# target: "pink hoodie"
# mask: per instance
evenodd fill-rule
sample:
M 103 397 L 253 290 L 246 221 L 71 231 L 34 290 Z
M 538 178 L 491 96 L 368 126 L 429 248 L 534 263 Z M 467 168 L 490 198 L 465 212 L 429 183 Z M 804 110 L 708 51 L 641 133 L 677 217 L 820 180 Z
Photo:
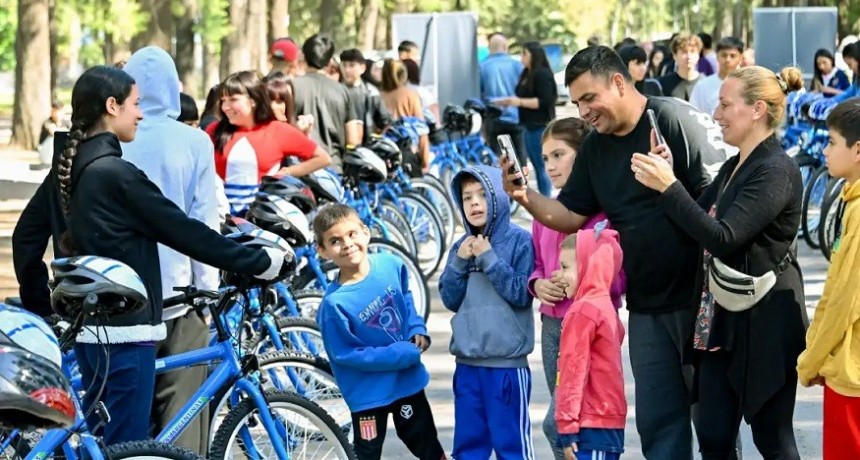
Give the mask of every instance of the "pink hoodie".
M 548 278 L 554 271 L 559 269 L 559 249 L 562 242 L 568 234 L 558 232 L 547 227 L 534 219 L 532 227 L 533 243 L 535 255 L 535 268 L 528 281 L 529 292 L 535 297 L 534 284 L 537 279 Z M 564 299 L 554 304 L 541 304 L 540 313 L 555 318 L 564 318 L 565 314 L 572 303 L 571 299 Z M 626 292 L 626 276 L 622 270 L 613 281 L 610 291 L 613 304 L 617 310 L 622 304 L 621 296 Z M 606 215 L 602 212 L 588 219 L 582 229 L 592 229 L 597 223 L 607 219 Z
M 559 372 L 556 393 L 556 409 L 555 416 L 559 434 L 578 434 L 581 428 L 624 429 L 626 421 L 627 404 L 625 399 L 621 348 L 625 333 L 623 325 L 610 299 L 610 286 L 621 268 L 623 258 L 617 231 L 608 229 L 578 231 L 576 255 L 579 284 L 574 301 L 563 320 L 558 368 Z

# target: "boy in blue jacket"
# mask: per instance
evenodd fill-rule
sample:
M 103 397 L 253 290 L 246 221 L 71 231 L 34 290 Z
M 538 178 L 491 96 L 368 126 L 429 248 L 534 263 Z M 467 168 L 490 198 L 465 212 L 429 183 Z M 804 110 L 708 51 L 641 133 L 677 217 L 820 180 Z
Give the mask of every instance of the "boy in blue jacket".
M 381 456 L 389 413 L 394 415 L 394 423 L 398 436 L 415 456 L 422 460 L 438 460 L 446 458 L 438 438 L 433 416 L 424 390 L 429 381 L 429 375 L 419 357 L 431 344 L 425 324 L 414 308 L 412 294 L 409 290 L 407 269 L 400 259 L 388 253 L 367 255 L 370 231 L 361 221 L 355 210 L 345 205 L 334 204 L 322 208 L 314 219 L 313 226 L 320 254 L 335 263 L 340 268 L 339 277 L 328 288 L 319 309 L 318 320 L 326 351 L 337 383 L 351 412 L 354 432 L 354 450 L 359 460 L 379 460 Z
M 528 408 L 531 389 L 531 375 L 527 360 L 534 347 L 534 315 L 527 282 L 534 265 L 534 253 L 530 233 L 510 222 L 510 202 L 502 187 L 501 169 L 484 166 L 465 167 L 452 181 L 452 196 L 456 197 L 468 232 L 451 247 L 446 268 L 438 281 L 444 306 L 455 313 L 451 321 L 452 335 L 449 350 L 457 358 L 454 377 L 455 421 L 453 458 L 460 460 L 487 460 L 494 450 L 497 459 L 534 459 Z

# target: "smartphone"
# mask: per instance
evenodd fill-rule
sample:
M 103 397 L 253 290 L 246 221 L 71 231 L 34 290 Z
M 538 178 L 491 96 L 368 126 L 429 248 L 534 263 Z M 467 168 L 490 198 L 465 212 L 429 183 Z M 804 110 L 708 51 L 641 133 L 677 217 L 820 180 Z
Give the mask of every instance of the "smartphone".
M 497 135 L 497 139 L 502 153 L 511 164 L 507 174 L 523 173 L 523 171 L 517 156 L 516 151 L 512 143 L 510 135 L 506 134 Z M 521 187 L 525 185 L 525 180 L 521 177 L 514 180 L 514 184 Z
M 647 113 L 651 126 L 655 133 L 657 145 L 665 144 L 665 140 L 660 131 L 654 111 L 651 109 L 647 109 Z

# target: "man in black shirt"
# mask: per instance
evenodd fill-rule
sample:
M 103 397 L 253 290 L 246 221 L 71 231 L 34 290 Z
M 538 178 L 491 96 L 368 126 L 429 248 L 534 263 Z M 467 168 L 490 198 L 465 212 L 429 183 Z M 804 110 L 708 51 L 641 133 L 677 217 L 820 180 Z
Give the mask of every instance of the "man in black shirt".
M 363 143 L 367 142 L 374 129 L 379 133 L 394 122 L 393 117 L 381 101 L 378 89 L 374 86 L 364 81 L 362 77 L 366 69 L 366 60 L 359 49 L 348 49 L 340 53 L 341 66 L 343 71 L 344 83 L 353 104 L 357 119 L 363 122 L 363 133 L 362 137 Z
M 333 162 L 332 166 L 336 171 L 341 172 L 341 159 L 348 145 L 361 145 L 361 122 L 356 115 L 354 105 L 345 87 L 327 76 L 326 71 L 334 53 L 334 42 L 327 36 L 316 34 L 306 40 L 301 48 L 308 68 L 306 74 L 292 80 L 296 115 L 314 115 L 314 126 L 310 134 L 311 138 L 331 154 Z
M 676 70 L 660 78 L 659 82 L 663 90 L 664 95 L 689 101 L 694 87 L 702 76 L 697 70 L 697 66 L 702 48 L 702 41 L 698 36 L 689 34 L 680 34 L 673 38 L 671 46 L 673 55 L 676 66 Z
M 587 136 L 574 164 L 572 174 L 557 199 L 547 198 L 528 188 L 514 185 L 515 175 L 507 175 L 505 190 L 544 225 L 565 233 L 575 232 L 593 215 L 602 210 L 620 235 L 628 284 L 627 307 L 629 311 L 629 346 L 636 391 L 636 421 L 646 459 L 692 459 L 692 433 L 690 425 L 690 367 L 682 365 L 687 344 L 693 333 L 694 321 L 701 297 L 702 251 L 662 210 L 657 201 L 659 195 L 635 181 L 630 165 L 633 153 L 650 151 L 651 128 L 645 111 L 648 107 L 655 111 L 659 127 L 672 153 L 671 161 L 676 175 L 689 193 L 696 197 L 711 181 L 709 170 L 717 170 L 727 155 L 719 127 L 705 114 L 680 100 L 658 97 L 647 98 L 638 92 L 624 62 L 610 47 L 597 46 L 584 49 L 575 55 L 567 66 L 565 78 L 573 102 L 578 105 L 582 118 L 592 123 L 596 130 Z

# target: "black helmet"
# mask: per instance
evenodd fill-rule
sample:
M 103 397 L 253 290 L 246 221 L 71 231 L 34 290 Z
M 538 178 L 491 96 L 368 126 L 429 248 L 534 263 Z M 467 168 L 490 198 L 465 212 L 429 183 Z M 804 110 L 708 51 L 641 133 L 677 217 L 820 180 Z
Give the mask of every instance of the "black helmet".
M 44 357 L 26 350 L 13 344 L 4 335 L 0 334 L 0 408 L 0 426 L 12 429 L 20 429 L 29 431 L 35 429 L 63 428 L 71 426 L 75 417 L 75 405 L 72 398 L 73 390 L 69 382 L 57 365 Z
M 99 298 L 100 314 L 105 314 L 110 316 L 131 314 L 138 311 L 146 305 L 148 300 L 146 289 L 139 275 L 128 265 L 110 258 L 91 256 L 79 256 L 79 257 L 56 259 L 51 264 L 54 277 L 51 283 L 51 303 L 55 312 L 62 317 L 74 319 L 81 314 L 84 299 L 90 294 L 96 294 Z
M 242 232 L 244 233 L 259 229 L 259 227 L 245 219 L 237 216 L 228 215 L 225 220 L 221 225 L 221 235 L 228 235 Z
M 310 213 L 316 206 L 316 200 L 313 192 L 310 187 L 299 179 L 291 176 L 276 177 L 270 176 L 264 176 L 261 181 L 260 192 L 270 195 L 278 196 L 285 199 L 295 205 L 304 213 Z
M 448 129 L 454 131 L 468 132 L 470 129 L 470 116 L 462 106 L 450 104 L 444 108 L 443 117 L 442 115 L 444 126 Z
M 389 176 L 393 176 L 394 174 L 401 165 L 402 159 L 402 155 L 401 148 L 393 141 L 384 137 L 382 138 L 376 139 L 367 147 L 381 158 L 386 164 Z
M 281 197 L 259 193 L 249 208 L 247 216 L 250 221 L 265 230 L 273 233 L 285 239 L 293 246 L 305 246 L 313 240 L 310 224 L 306 215 L 297 206 Z
M 385 182 L 388 172 L 386 164 L 379 156 L 369 149 L 362 147 L 358 147 L 353 150 L 348 151 L 343 158 L 343 168 L 344 174 L 363 182 L 376 183 Z
M 238 243 L 255 249 L 272 248 L 280 250 L 285 252 L 283 264 L 281 270 L 282 274 L 293 272 L 295 271 L 297 264 L 295 253 L 286 240 L 273 233 L 261 229 L 257 229 L 249 232 L 241 232 L 228 235 L 225 237 Z M 234 286 L 247 284 L 249 277 L 225 271 L 222 274 L 222 279 L 226 284 Z
M 344 195 L 344 191 L 341 179 L 334 171 L 326 168 L 316 171 L 301 178 L 302 181 L 310 187 L 317 200 L 338 203 L 342 202 Z

